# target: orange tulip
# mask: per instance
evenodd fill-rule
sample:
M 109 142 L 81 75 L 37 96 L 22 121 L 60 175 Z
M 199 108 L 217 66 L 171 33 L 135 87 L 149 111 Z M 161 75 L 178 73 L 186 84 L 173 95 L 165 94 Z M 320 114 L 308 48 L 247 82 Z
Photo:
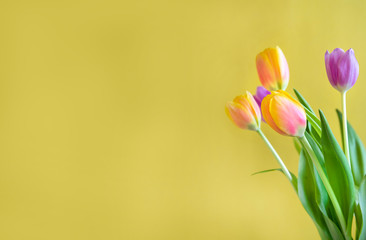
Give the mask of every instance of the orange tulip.
M 256 65 L 258 74 L 261 82 L 263 86 L 267 89 L 271 91 L 281 90 L 285 90 L 288 84 L 289 80 L 289 69 L 287 61 L 281 49 L 277 46 L 276 48 L 268 48 L 263 51 L 257 55 L 256 60 Z

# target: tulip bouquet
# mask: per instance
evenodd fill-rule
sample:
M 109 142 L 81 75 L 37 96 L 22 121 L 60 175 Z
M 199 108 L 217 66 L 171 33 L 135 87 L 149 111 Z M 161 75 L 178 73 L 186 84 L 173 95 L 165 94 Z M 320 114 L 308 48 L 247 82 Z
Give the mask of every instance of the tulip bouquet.
M 283 173 L 295 191 L 303 206 L 315 224 L 322 240 L 334 239 L 341 240 L 366 240 L 366 152 L 363 144 L 353 128 L 347 121 L 346 108 L 346 93 L 356 82 L 359 72 L 359 66 L 352 49 L 345 52 L 338 48 L 331 53 L 325 52 L 325 67 L 330 84 L 341 93 L 342 105 L 342 111 L 337 110 L 342 136 L 341 141 L 343 148 L 339 145 L 322 111 L 319 109 L 319 118 L 305 99 L 298 91 L 294 90 L 297 100 L 285 91 L 289 81 L 289 68 L 285 57 L 280 47 L 266 49 L 257 55 L 256 64 L 260 81 L 263 86 L 258 87 L 254 97 L 248 92 L 235 98 L 226 104 L 226 113 L 235 125 L 243 129 L 253 130 L 259 134 L 273 154 L 280 168 L 263 171 L 259 173 L 277 170 Z M 265 123 L 281 135 L 293 137 L 295 147 L 299 154 L 299 164 L 297 176 L 289 171 L 281 158 L 261 130 L 261 123 Z

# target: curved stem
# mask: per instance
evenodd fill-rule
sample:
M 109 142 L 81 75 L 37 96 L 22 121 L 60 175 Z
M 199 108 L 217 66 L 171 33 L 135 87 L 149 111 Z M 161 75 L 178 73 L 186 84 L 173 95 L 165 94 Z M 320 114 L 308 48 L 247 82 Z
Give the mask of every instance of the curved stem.
M 342 109 L 343 115 L 342 119 L 343 129 L 343 148 L 347 159 L 350 165 L 350 156 L 348 138 L 348 130 L 347 121 L 346 104 L 346 92 L 342 92 L 344 93 L 341 93 L 342 97 Z
M 334 207 L 337 216 L 341 225 L 342 231 L 346 238 L 346 239 L 350 239 L 347 232 L 346 223 L 345 219 L 338 201 L 332 188 L 322 167 L 317 158 L 306 137 L 301 137 L 299 139 L 303 145 L 310 157 L 315 166 L 316 169 L 322 181 L 331 201 Z
M 257 131 L 267 145 L 269 149 L 270 149 L 272 153 L 275 157 L 277 161 L 280 165 L 283 172 L 292 184 L 292 177 L 290 173 L 286 167 L 282 160 L 269 141 L 260 129 Z

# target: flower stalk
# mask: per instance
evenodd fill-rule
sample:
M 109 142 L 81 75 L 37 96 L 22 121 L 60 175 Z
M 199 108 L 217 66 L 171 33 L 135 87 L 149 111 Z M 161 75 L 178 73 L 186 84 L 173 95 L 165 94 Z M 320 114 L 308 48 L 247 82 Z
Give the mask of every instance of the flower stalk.
M 346 91 L 341 93 L 342 99 L 342 109 L 343 115 L 342 119 L 343 131 L 343 148 L 347 159 L 349 164 L 351 165 L 350 159 L 350 155 L 348 139 L 348 132 L 346 106 Z
M 264 134 L 259 128 L 257 131 L 258 133 L 264 141 L 268 147 L 271 151 L 275 158 L 279 164 L 283 172 L 290 182 L 292 182 L 292 177 L 286 166 L 283 162 L 279 155 L 278 154 Z

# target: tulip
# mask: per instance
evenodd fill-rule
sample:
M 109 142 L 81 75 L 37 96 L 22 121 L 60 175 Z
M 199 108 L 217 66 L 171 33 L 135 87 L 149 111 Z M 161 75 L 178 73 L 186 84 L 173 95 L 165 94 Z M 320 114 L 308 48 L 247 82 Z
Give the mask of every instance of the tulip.
M 339 48 L 335 48 L 331 54 L 326 50 L 325 57 L 325 62 L 326 70 L 329 81 L 334 88 L 338 90 L 341 94 L 342 100 L 342 108 L 343 116 L 342 120 L 344 141 L 343 142 L 343 148 L 347 159 L 350 165 L 350 157 L 348 139 L 347 117 L 346 104 L 346 93 L 349 89 L 353 87 L 358 77 L 359 73 L 359 65 L 355 57 L 353 49 L 350 49 L 345 52 Z
M 251 94 L 247 91 L 244 95 L 237 96 L 232 102 L 228 102 L 226 106 L 226 112 L 228 116 L 232 121 L 236 125 L 240 128 L 244 129 L 253 130 L 257 132 L 264 141 L 270 150 L 281 167 L 282 171 L 292 184 L 292 177 L 286 166 L 267 138 L 261 130 L 260 128 L 261 118 L 261 113 L 260 108 L 255 100 Z
M 271 93 L 271 92 L 264 88 L 265 87 L 260 86 L 258 88 L 257 86 L 256 95 L 255 93 L 254 98 L 260 108 L 261 108 L 261 104 L 264 97 Z M 266 122 L 265 121 L 263 117 L 263 114 L 262 117 L 262 121 Z
M 355 57 L 353 49 L 350 49 L 345 52 L 341 48 L 336 48 L 331 54 L 326 50 L 325 57 L 325 62 L 326 70 L 329 81 L 333 87 L 342 93 L 350 89 L 355 83 L 358 77 L 359 73 L 359 65 Z
M 257 55 L 256 60 L 256 65 L 259 78 L 263 86 L 267 89 L 271 91 L 281 90 L 285 90 L 288 84 L 289 80 L 289 70 L 287 61 L 281 49 L 277 46 L 276 48 L 268 48 L 263 51 Z
M 298 101 L 293 98 L 286 92 L 282 90 L 272 92 L 270 95 L 268 95 L 263 99 L 261 109 L 265 120 L 272 129 L 283 135 L 298 137 L 303 137 L 306 127 L 306 115 L 305 111 L 303 107 Z
M 262 106 L 261 105 L 263 98 L 270 94 L 271 92 L 269 91 L 265 88 L 261 86 L 258 86 L 256 90 L 256 94 L 253 96 L 258 105 L 258 106 Z
M 253 130 L 257 131 L 260 127 L 261 119 L 261 112 L 259 107 L 252 95 L 247 91 L 246 94 L 238 96 L 232 101 L 226 104 L 226 112 L 228 116 L 232 121 L 236 125 L 240 128 L 244 129 Z

